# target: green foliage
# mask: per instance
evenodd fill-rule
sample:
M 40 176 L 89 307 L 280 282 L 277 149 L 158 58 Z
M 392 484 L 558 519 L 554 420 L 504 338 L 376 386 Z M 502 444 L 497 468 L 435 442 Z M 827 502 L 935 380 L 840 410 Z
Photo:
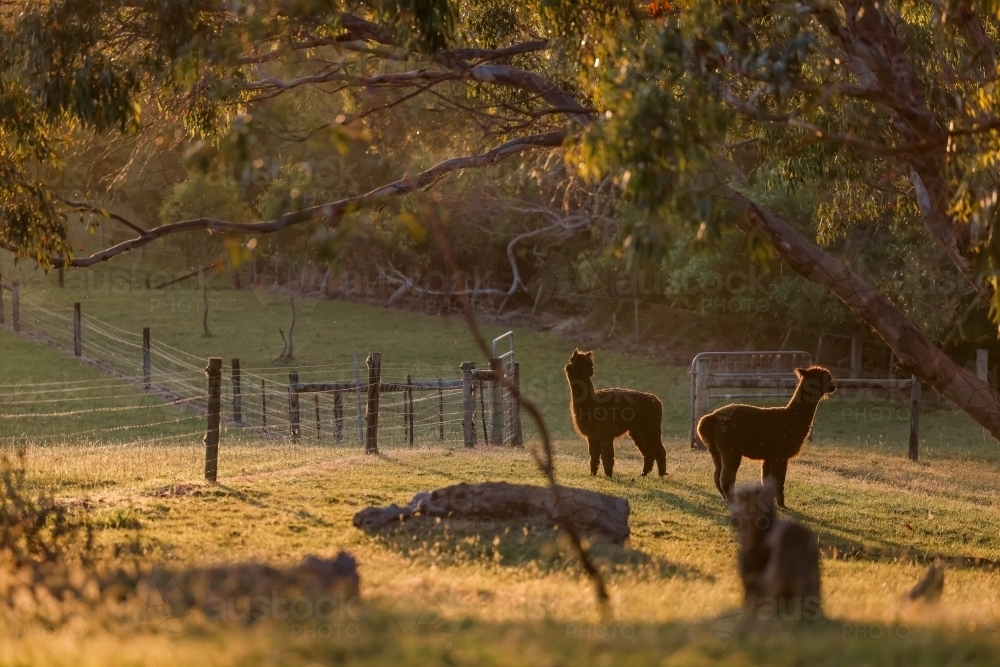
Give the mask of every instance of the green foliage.
M 212 218 L 231 221 L 245 221 L 253 218 L 252 212 L 241 200 L 238 184 L 226 174 L 215 171 L 206 173 L 195 171 L 189 173 L 187 179 L 175 184 L 163 202 L 160 212 L 160 218 L 165 223 L 201 218 Z M 218 259 L 223 245 L 222 235 L 204 231 L 193 231 L 172 236 L 167 241 L 184 252 L 189 259 L 199 265 L 212 263 Z

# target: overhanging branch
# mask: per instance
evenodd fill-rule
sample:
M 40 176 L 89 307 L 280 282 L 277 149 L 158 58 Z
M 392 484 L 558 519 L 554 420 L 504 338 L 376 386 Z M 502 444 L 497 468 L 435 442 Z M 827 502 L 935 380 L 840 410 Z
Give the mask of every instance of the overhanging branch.
M 206 217 L 164 224 L 143 232 L 137 236 L 85 257 L 66 260 L 60 257 L 48 257 L 52 266 L 88 267 L 109 260 L 118 255 L 146 245 L 160 238 L 186 231 L 203 230 L 220 233 L 235 232 L 246 234 L 268 234 L 315 220 L 324 220 L 328 224 L 338 224 L 345 214 L 375 206 L 389 200 L 432 185 L 445 176 L 458 170 L 491 166 L 511 156 L 528 150 L 559 147 L 566 141 L 567 133 L 562 130 L 512 139 L 482 154 L 450 158 L 418 174 L 405 177 L 361 195 L 346 198 L 293 212 L 269 221 L 249 222 L 235 222 Z M 19 250 L 17 245 L 7 241 L 0 241 L 0 247 L 16 254 Z M 128 223 L 133 229 L 142 230 L 136 225 Z

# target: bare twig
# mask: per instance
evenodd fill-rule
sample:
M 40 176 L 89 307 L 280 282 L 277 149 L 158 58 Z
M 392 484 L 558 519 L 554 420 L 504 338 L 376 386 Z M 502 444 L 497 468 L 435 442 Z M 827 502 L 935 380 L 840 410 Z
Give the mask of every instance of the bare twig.
M 512 397 L 530 416 L 535 423 L 542 443 L 542 454 L 531 448 L 531 453 L 540 471 L 545 475 L 549 488 L 555 498 L 559 499 L 559 488 L 555 475 L 554 459 L 550 433 L 537 405 L 529 399 L 525 398 L 502 370 L 497 359 L 492 359 L 492 351 L 488 345 L 480 329 L 470 302 L 464 293 L 461 297 L 465 319 L 471 335 L 483 354 L 490 358 L 496 377 L 502 378 L 503 388 L 510 392 Z M 609 597 L 603 576 L 594 564 L 586 547 L 569 517 L 559 515 L 558 519 L 561 527 L 569 539 L 581 562 L 581 565 L 595 587 L 595 592 L 602 609 L 607 612 Z M 452 253 L 450 244 L 436 217 L 429 216 L 431 229 L 436 243 L 450 271 L 456 275 L 460 275 Z

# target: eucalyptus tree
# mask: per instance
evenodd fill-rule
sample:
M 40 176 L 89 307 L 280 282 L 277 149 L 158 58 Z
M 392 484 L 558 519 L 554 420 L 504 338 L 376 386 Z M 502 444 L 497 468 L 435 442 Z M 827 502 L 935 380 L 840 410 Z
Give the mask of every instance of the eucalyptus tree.
M 544 151 L 559 151 L 577 174 L 610 181 L 644 213 L 620 238 L 626 252 L 655 251 L 662 225 L 692 224 L 706 241 L 726 224 L 746 231 L 761 252 L 774 253 L 796 272 L 839 298 L 891 346 L 902 364 L 954 401 L 995 436 L 1000 437 L 1000 406 L 988 386 L 947 358 L 899 307 L 829 250 L 829 240 L 860 224 L 918 224 L 998 320 L 997 155 L 999 123 L 997 3 L 948 0 L 665 1 L 543 0 L 514 4 L 497 0 L 375 0 L 365 3 L 328 0 L 89 0 L 38 0 L 0 5 L 0 247 L 48 265 L 89 266 L 175 233 L 195 229 L 258 235 L 309 223 L 333 229 L 350 213 L 432 186 L 447 176 Z M 317 203 L 268 220 L 245 222 L 203 218 L 173 221 L 148 229 L 116 216 L 135 236 L 87 256 L 74 256 L 65 241 L 65 215 L 71 211 L 102 211 L 92 201 L 54 189 L 36 176 L 41 166 L 58 169 L 69 144 L 86 134 L 120 133 L 137 146 L 163 139 L 165 127 L 181 126 L 193 157 L 208 160 L 221 148 L 240 154 L 257 104 L 305 91 L 338 101 L 312 131 L 335 132 L 369 123 L 387 109 L 418 100 L 427 115 L 413 119 L 411 139 L 423 128 L 424 154 L 445 158 L 432 165 L 410 160 L 406 175 L 359 194 Z M 759 179 L 822 186 L 820 237 L 807 238 L 754 193 Z M 462 132 L 431 122 L 444 109 L 467 119 Z

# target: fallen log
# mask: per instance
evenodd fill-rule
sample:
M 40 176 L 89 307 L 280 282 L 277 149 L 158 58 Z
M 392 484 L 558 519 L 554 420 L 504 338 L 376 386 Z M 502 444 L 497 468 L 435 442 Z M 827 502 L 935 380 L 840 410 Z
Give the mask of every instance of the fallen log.
M 421 516 L 449 519 L 491 519 L 501 521 L 521 519 L 554 523 L 567 517 L 581 532 L 597 535 L 615 543 L 623 543 L 630 535 L 628 520 L 630 508 L 626 499 L 583 489 L 559 486 L 555 495 L 548 487 L 500 482 L 486 482 L 478 484 L 460 484 L 417 493 L 406 506 L 368 507 L 358 512 L 353 519 L 354 527 L 365 530 L 376 530 Z

